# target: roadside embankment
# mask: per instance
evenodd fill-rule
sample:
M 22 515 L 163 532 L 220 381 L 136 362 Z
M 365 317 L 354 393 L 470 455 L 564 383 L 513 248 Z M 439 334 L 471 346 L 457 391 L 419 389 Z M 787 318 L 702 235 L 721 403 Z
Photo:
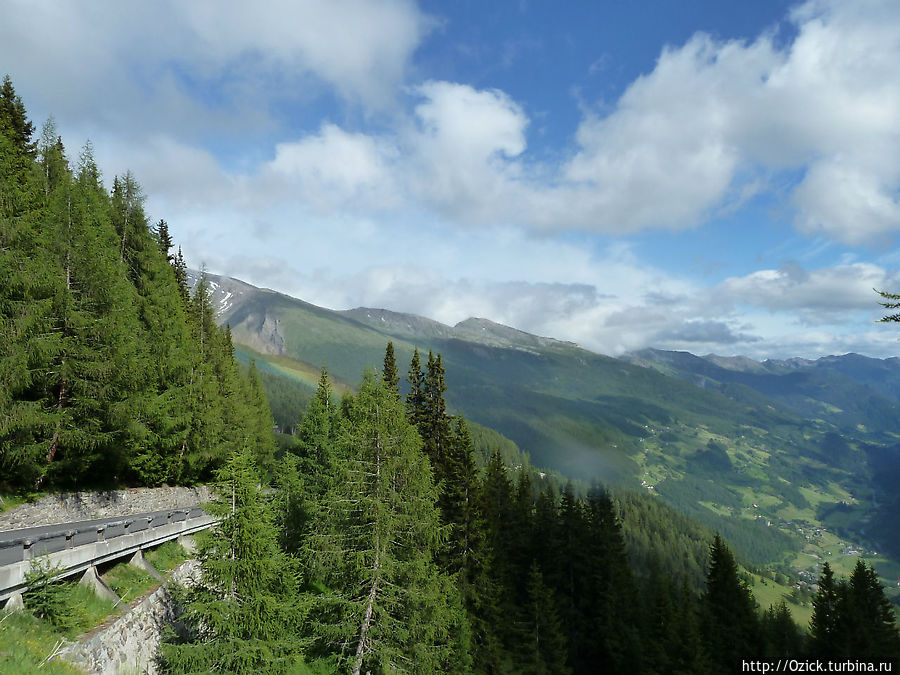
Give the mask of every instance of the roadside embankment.
M 84 636 L 79 641 L 62 648 L 60 657 L 91 673 L 115 674 L 126 673 L 157 673 L 155 657 L 164 628 L 172 623 L 176 616 L 177 609 L 167 588 L 164 584 L 137 602 L 124 614 Z M 199 563 L 191 559 L 175 569 L 167 581 L 189 586 L 199 576 Z
M 54 494 L 0 513 L 0 531 L 109 517 L 123 516 L 162 510 L 188 507 L 209 501 L 212 497 L 212 490 L 209 486 L 189 487 L 136 488 L 96 492 L 78 492 Z

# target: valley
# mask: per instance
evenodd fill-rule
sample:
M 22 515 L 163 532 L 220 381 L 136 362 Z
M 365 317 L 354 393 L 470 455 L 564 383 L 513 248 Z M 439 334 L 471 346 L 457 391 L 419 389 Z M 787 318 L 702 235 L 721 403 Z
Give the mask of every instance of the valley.
M 879 360 L 853 355 L 825 359 L 757 362 L 753 360 L 646 350 L 617 359 L 590 352 L 572 343 L 532 335 L 482 319 L 469 319 L 451 327 L 422 317 L 369 308 L 333 311 L 222 276 L 208 275 L 219 324 L 229 324 L 241 360 L 254 359 L 261 371 L 289 380 L 312 394 L 320 367 L 326 366 L 338 392 L 349 389 L 362 368 L 379 366 L 386 341 L 393 341 L 402 372 L 416 349 L 441 353 L 447 370 L 449 410 L 508 436 L 537 465 L 586 483 L 596 481 L 656 496 L 724 535 L 750 564 L 773 570 L 795 583 L 814 578 L 826 559 L 841 573 L 849 573 L 859 555 L 875 566 L 883 580 L 893 582 L 900 574 L 898 541 L 894 516 L 897 505 L 886 481 L 895 462 L 900 402 L 900 362 L 896 359 Z M 890 583 L 888 593 L 897 600 L 896 587 Z M 291 420 L 275 420 L 288 428 Z

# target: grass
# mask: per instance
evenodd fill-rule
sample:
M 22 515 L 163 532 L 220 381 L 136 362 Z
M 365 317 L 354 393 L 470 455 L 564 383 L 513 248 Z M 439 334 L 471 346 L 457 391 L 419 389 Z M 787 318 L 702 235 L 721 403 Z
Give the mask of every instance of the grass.
M 159 582 L 150 575 L 125 563 L 121 563 L 114 566 L 103 575 L 103 579 L 112 590 L 127 604 L 147 591 L 159 585 Z M 174 541 L 168 541 L 153 550 L 144 552 L 144 557 L 160 574 L 165 575 L 190 557 L 183 547 Z
M 765 579 L 752 573 L 751 590 L 758 603 L 761 610 L 766 610 L 771 606 L 779 604 L 784 599 L 796 624 L 803 630 L 807 630 L 812 614 L 812 608 L 809 604 L 805 605 L 799 605 L 793 602 L 791 598 L 792 588 L 775 582 L 771 579 Z
M 165 575 L 187 560 L 191 557 L 180 544 L 174 541 L 169 541 L 150 551 L 145 551 L 144 557 L 160 574 Z
M 158 581 L 145 572 L 131 566 L 126 563 L 120 563 L 108 570 L 102 577 L 104 582 L 127 604 L 148 590 L 158 585 Z
M 0 671 L 6 675 L 29 675 L 36 672 L 55 674 L 72 674 L 82 672 L 64 661 L 52 658 L 65 641 L 70 640 L 101 623 L 110 615 L 117 612 L 112 602 L 97 597 L 91 589 L 76 583 L 67 582 L 59 585 L 58 590 L 63 600 L 62 610 L 67 616 L 64 628 L 54 626 L 49 620 L 37 618 L 28 611 L 22 611 L 8 613 L 0 612 Z M 26 592 L 25 599 L 27 610 L 29 598 Z
M 48 495 L 49 493 L 44 491 L 38 492 L 23 492 L 10 489 L 5 485 L 0 491 L 0 513 L 17 507 L 24 504 L 33 502 L 40 498 Z
M 55 627 L 49 620 L 37 618 L 28 611 L 28 593 L 25 594 L 26 611 L 7 613 L 0 611 L 0 672 L 4 675 L 29 675 L 38 672 L 54 675 L 73 675 L 83 672 L 67 662 L 58 659 L 48 660 L 66 640 L 70 640 L 94 628 L 122 610 L 109 601 L 100 598 L 90 589 L 75 582 L 61 582 L 55 586 L 62 599 L 62 611 L 68 615 L 65 628 Z M 102 578 L 126 603 L 158 584 L 150 575 L 122 563 L 111 568 Z M 168 542 L 146 554 L 146 558 L 160 573 L 165 574 L 190 557 L 182 547 L 175 542 Z
M 33 675 L 36 671 L 53 675 L 76 675 L 81 672 L 73 666 L 61 660 L 48 660 L 60 645 L 64 636 L 57 632 L 46 622 L 38 619 L 27 612 L 0 613 L 0 672 L 9 675 Z

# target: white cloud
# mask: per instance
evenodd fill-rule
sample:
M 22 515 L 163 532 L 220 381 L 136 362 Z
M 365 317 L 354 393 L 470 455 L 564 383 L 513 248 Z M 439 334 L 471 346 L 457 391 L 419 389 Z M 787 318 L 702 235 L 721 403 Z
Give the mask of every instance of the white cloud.
M 445 82 L 429 81 L 414 90 L 422 100 L 414 107 L 418 125 L 414 130 L 408 130 L 403 142 L 409 154 L 406 176 L 412 192 L 429 205 L 453 217 L 465 220 L 484 220 L 496 222 L 508 208 L 509 184 L 517 172 L 517 165 L 510 161 L 526 150 L 525 131 L 528 121 L 522 109 L 504 93 L 496 90 L 476 90 L 467 85 Z
M 309 99 L 308 90 L 317 95 L 325 84 L 346 100 L 376 110 L 393 104 L 398 87 L 404 82 L 412 54 L 433 24 L 410 0 L 274 0 L 259 6 L 237 0 L 205 0 L 126 3 L 110 0 L 85 3 L 6 1 L 0 26 L 0 58 L 28 100 L 41 102 L 41 108 L 74 125 L 91 124 L 102 127 L 200 132 L 204 129 L 233 127 L 247 133 L 249 124 L 269 124 L 268 107 L 277 99 Z
M 786 265 L 779 269 L 760 270 L 746 276 L 730 278 L 721 283 L 716 291 L 720 298 L 735 303 L 762 308 L 774 312 L 783 312 L 807 324 L 819 325 L 839 322 L 839 318 L 850 312 L 877 312 L 877 298 L 872 289 L 888 289 L 900 287 L 900 274 L 888 271 L 872 263 L 855 263 L 808 271 L 797 265 Z
M 295 197 L 320 209 L 345 208 L 351 203 L 362 203 L 369 207 L 384 207 L 397 203 L 398 198 L 395 192 L 392 163 L 396 155 L 395 149 L 386 143 L 367 135 L 347 132 L 332 124 L 324 124 L 317 135 L 306 137 L 297 142 L 280 143 L 276 146 L 275 157 L 263 170 L 261 180 L 272 178 L 288 183 L 288 190 L 296 190 Z

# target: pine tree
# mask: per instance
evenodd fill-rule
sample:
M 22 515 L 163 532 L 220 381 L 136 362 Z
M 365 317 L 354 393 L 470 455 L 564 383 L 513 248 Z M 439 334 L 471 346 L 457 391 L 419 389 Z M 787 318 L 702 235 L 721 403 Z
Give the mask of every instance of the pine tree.
M 255 361 L 251 359 L 245 381 L 246 385 L 247 414 L 245 422 L 249 429 L 253 446 L 256 450 L 256 462 L 262 472 L 267 473 L 271 470 L 274 459 L 275 446 L 274 431 L 274 423 L 265 391 L 258 372 Z
M 235 452 L 218 474 L 218 497 L 209 506 L 210 513 L 221 518 L 219 525 L 200 540 L 198 556 L 202 572 L 201 581 L 187 592 L 185 612 L 181 618 L 188 635 L 177 643 L 162 644 L 162 657 L 167 672 L 293 672 L 301 660 L 304 643 L 299 637 L 303 614 L 300 598 L 297 569 L 278 548 L 272 515 L 259 486 L 259 477 L 253 463 L 253 449 L 248 447 Z
M 16 93 L 10 77 L 6 74 L 0 87 L 0 131 L 12 142 L 12 149 L 22 160 L 33 159 L 36 154 L 36 143 L 33 139 L 34 129 L 32 122 L 28 119 L 24 105 L 20 97 Z
M 424 419 L 425 409 L 425 377 L 421 368 L 418 349 L 416 348 L 413 355 L 408 373 L 407 379 L 410 388 L 406 398 L 406 404 L 407 414 L 411 422 L 417 428 L 421 428 Z
M 621 525 L 612 499 L 601 489 L 593 488 L 583 506 L 584 530 L 584 543 L 579 553 L 577 574 L 580 578 L 575 637 L 579 644 L 573 651 L 573 658 L 582 670 L 591 664 L 597 664 L 613 672 L 620 672 L 633 668 L 640 671 L 642 654 L 637 607 L 639 603 L 637 588 L 626 553 Z
M 389 341 L 386 348 L 384 360 L 382 377 L 388 390 L 396 393 L 398 397 L 400 396 L 399 383 L 399 377 L 394 351 L 393 343 Z
M 838 628 L 843 633 L 841 642 L 845 645 L 846 653 L 839 655 L 843 658 L 862 658 L 874 660 L 895 661 L 900 660 L 900 638 L 892 605 L 885 595 L 874 569 L 859 559 L 844 589 L 844 602 L 838 602 L 839 614 L 843 613 L 844 617 L 839 617 Z
M 703 626 L 705 641 L 709 648 L 712 665 L 723 672 L 732 670 L 751 654 L 761 653 L 755 602 L 749 587 L 738 577 L 738 570 L 734 556 L 717 533 L 710 548 L 707 576 L 707 590 L 702 600 Z
M 139 332 L 130 289 L 114 252 L 111 225 L 103 192 L 86 171 L 74 180 L 51 119 L 44 127 L 40 149 L 40 165 L 49 246 L 58 278 L 51 313 L 57 345 L 44 387 L 46 398 L 56 417 L 52 433 L 46 440 L 46 463 L 38 482 L 46 477 L 75 484 L 102 462 L 105 476 L 115 479 L 125 468 L 127 443 L 133 423 L 132 406 L 140 381 L 133 373 L 140 373 L 135 336 Z
M 433 557 L 442 540 L 435 486 L 417 432 L 408 422 L 401 402 L 384 387 L 383 381 L 370 372 L 365 375 L 357 397 L 348 408 L 349 416 L 332 485 L 325 497 L 328 507 L 318 511 L 306 543 L 313 570 L 322 575 L 321 581 L 334 592 L 316 597 L 320 649 L 324 652 L 340 650 L 340 659 L 353 674 L 403 669 L 425 673 L 447 671 L 466 661 L 463 618 L 453 580 L 439 571 Z
M 187 267 L 183 257 L 181 247 L 179 246 L 177 255 L 172 263 L 175 274 L 176 281 L 182 301 L 185 307 L 189 306 L 190 302 L 190 295 L 188 282 Z
M 777 605 L 770 606 L 763 615 L 761 621 L 761 629 L 763 640 L 765 644 L 765 657 L 772 659 L 781 659 L 796 658 L 798 654 L 806 653 L 803 638 L 785 602 L 783 600 Z
M 479 497 L 480 489 L 471 438 L 464 417 L 455 417 L 452 424 L 453 441 L 448 459 L 447 479 L 440 497 L 447 530 L 447 539 L 438 556 L 438 560 L 444 570 L 456 576 L 470 628 L 473 659 L 477 672 L 494 672 L 502 670 L 502 647 L 496 634 L 496 621 L 500 614 L 498 590 L 491 578 L 492 552 L 485 535 L 485 524 Z
M 823 567 L 818 583 L 818 591 L 812 602 L 813 606 L 813 612 L 810 622 L 810 630 L 811 650 L 814 655 L 825 660 L 829 660 L 837 656 L 839 637 L 837 628 L 838 624 L 839 588 L 830 565 L 827 561 Z
M 336 470 L 335 460 L 336 446 L 340 429 L 340 423 L 332 395 L 327 369 L 323 366 L 320 376 L 316 393 L 298 427 L 292 452 L 299 457 L 299 467 L 312 500 L 312 507 L 331 489 Z
M 202 274 L 191 299 L 188 315 L 192 336 L 191 367 L 189 375 L 189 408 L 191 425 L 176 461 L 179 482 L 190 483 L 204 479 L 219 465 L 229 449 L 226 426 L 226 411 L 222 388 L 228 368 L 233 367 L 233 358 L 225 354 L 224 337 L 215 323 L 207 275 Z
M 170 235 L 168 225 L 164 219 L 160 219 L 155 228 L 155 234 L 160 251 L 165 258 L 170 264 L 175 262 L 175 256 L 169 252 L 173 247 L 173 241 Z
M 48 401 L 48 375 L 60 346 L 60 335 L 54 330 L 53 309 L 54 299 L 59 294 L 60 276 L 55 273 L 55 260 L 49 245 L 49 235 L 40 217 L 43 194 L 36 165 L 27 151 L 33 127 L 25 115 L 24 109 L 7 76 L 0 94 L 0 473 L 17 485 L 34 485 L 44 471 L 47 438 L 56 424 L 56 416 Z M 16 130 L 27 130 L 28 140 L 24 145 Z
M 522 671 L 539 675 L 563 675 L 571 672 L 566 663 L 568 653 L 565 635 L 555 604 L 553 591 L 545 583 L 538 564 L 534 561 L 530 567 L 527 580 L 527 599 L 523 613 L 524 649 L 520 656 L 520 664 Z

